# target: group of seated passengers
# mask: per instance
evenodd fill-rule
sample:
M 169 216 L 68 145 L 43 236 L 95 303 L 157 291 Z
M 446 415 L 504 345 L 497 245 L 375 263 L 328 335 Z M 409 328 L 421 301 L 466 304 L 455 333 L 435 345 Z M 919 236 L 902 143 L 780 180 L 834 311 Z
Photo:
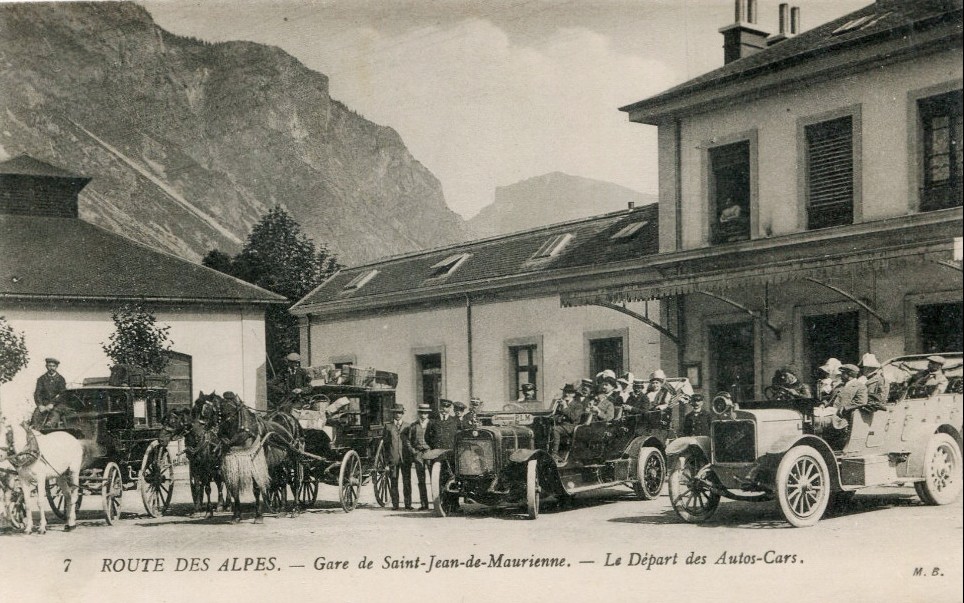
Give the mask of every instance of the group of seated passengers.
M 581 380 L 578 387 L 569 383 L 563 385 L 561 397 L 553 401 L 552 410 L 554 423 L 551 441 L 551 453 L 559 460 L 559 450 L 563 441 L 570 441 L 576 426 L 601 421 L 611 421 L 624 415 L 662 409 L 656 405 L 658 394 L 666 380 L 665 372 L 658 369 L 651 374 L 648 382 L 642 379 L 635 379 L 631 373 L 626 373 L 618 378 L 613 370 L 606 370 L 598 373 L 594 379 L 585 378 Z

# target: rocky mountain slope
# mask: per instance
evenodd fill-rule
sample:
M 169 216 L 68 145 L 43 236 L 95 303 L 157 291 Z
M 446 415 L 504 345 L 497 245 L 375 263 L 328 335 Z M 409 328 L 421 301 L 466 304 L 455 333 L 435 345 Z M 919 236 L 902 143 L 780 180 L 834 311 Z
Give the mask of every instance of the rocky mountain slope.
M 395 130 L 372 123 L 329 96 L 327 76 L 310 70 L 279 48 L 245 42 L 211 43 L 175 36 L 155 25 L 146 9 L 130 3 L 0 3 L 0 160 L 23 153 L 93 179 L 81 196 L 81 217 L 148 244 L 196 261 L 211 247 L 235 253 L 252 225 L 267 208 L 282 203 L 318 243 L 325 243 L 350 265 L 385 255 L 454 242 L 465 237 L 464 222 L 446 206 L 438 180 L 410 155 Z
M 498 235 L 624 209 L 632 202 L 638 207 L 656 202 L 657 196 L 638 192 L 615 184 L 598 180 L 568 175 L 560 172 L 552 172 L 510 185 L 496 188 L 495 201 L 481 210 L 477 215 L 466 222 L 473 238 Z

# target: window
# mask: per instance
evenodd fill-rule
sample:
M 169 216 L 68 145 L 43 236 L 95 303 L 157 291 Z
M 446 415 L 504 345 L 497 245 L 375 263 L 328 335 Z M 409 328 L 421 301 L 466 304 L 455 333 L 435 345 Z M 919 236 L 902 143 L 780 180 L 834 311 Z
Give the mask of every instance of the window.
M 623 371 L 624 363 L 623 337 L 607 337 L 607 338 L 589 339 L 589 375 L 596 375 L 603 370 L 610 369 L 620 375 Z
M 371 270 L 366 272 L 363 272 L 354 277 L 348 284 L 344 286 L 343 291 L 354 291 L 359 289 L 369 282 L 378 274 L 378 270 Z
M 521 389 L 523 384 L 532 384 L 537 385 L 538 368 L 536 355 L 538 347 L 537 345 L 522 345 L 508 347 L 510 364 L 513 368 L 512 375 L 512 390 L 514 397 L 521 397 L 522 393 Z M 539 393 L 537 389 L 537 398 Z
M 964 320 L 962 320 L 962 302 L 943 303 L 920 305 L 916 306 L 919 348 L 918 352 L 926 354 L 962 351 L 962 331 L 964 331 Z
M 648 224 L 648 221 L 644 220 L 630 223 L 619 230 L 610 237 L 610 240 L 617 241 L 628 241 L 636 237 L 640 232 L 642 228 Z
M 457 254 L 448 257 L 439 262 L 431 266 L 432 271 L 429 278 L 441 278 L 450 275 L 470 257 L 470 254 Z
M 961 184 L 962 166 L 962 90 L 952 92 L 920 100 L 918 105 L 920 117 L 922 144 L 922 154 L 921 161 L 923 176 L 920 199 L 922 211 L 930 211 L 958 206 L 962 205 L 962 188 Z
M 805 131 L 807 178 L 807 190 L 808 230 L 851 224 L 854 219 L 854 168 L 853 145 L 853 117 L 848 116 L 806 126 Z
M 532 259 L 541 259 L 553 257 L 560 253 L 573 237 L 572 233 L 565 233 L 548 238 L 532 257 Z
M 717 244 L 750 239 L 750 146 L 748 140 L 709 149 L 709 157 L 711 176 L 711 189 L 712 243 Z

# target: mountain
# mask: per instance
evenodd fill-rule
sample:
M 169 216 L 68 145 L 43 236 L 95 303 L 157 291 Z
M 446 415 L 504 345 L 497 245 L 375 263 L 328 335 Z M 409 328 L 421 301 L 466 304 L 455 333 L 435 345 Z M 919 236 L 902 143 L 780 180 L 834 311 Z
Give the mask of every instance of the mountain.
M 642 193 L 608 182 L 553 172 L 495 189 L 495 202 L 485 207 L 466 223 L 473 238 L 493 236 L 625 209 L 632 203 L 637 207 L 657 202 L 657 195 Z
M 82 218 L 157 248 L 194 260 L 213 248 L 236 253 L 253 224 L 268 209 L 278 203 L 289 210 L 313 239 L 336 252 L 343 263 L 355 264 L 379 257 L 464 240 L 464 221 L 446 206 L 439 181 L 409 153 L 399 135 L 393 129 L 372 123 L 329 96 L 328 79 L 276 47 L 246 42 L 209 43 L 172 34 L 157 26 L 144 8 L 125 2 L 0 4 L 0 160 L 23 153 L 92 179 L 80 198 Z

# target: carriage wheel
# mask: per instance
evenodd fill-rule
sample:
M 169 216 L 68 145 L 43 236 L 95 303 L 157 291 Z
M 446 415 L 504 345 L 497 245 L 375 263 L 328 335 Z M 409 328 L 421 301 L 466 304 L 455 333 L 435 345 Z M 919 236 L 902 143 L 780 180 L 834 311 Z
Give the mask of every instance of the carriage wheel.
M 385 457 L 384 448 L 384 443 L 380 442 L 377 449 L 374 460 L 374 465 L 371 476 L 375 497 L 378 504 L 383 508 L 388 503 L 389 497 L 389 466 Z
M 105 516 L 108 525 L 112 525 L 118 521 L 120 517 L 121 498 L 123 493 L 123 484 L 119 467 L 115 462 L 109 462 L 104 470 L 104 477 L 102 485 L 102 499 Z
M 168 510 L 173 492 L 173 464 L 168 450 L 155 440 L 149 446 L 143 458 L 138 479 L 138 486 L 146 512 L 152 517 L 160 517 Z
M 6 515 L 11 525 L 15 530 L 20 531 L 24 528 L 27 510 L 22 490 L 18 488 L 11 493 L 11 498 L 6 509 Z
M 309 471 L 305 471 L 302 479 L 300 483 L 300 489 L 298 499 L 300 503 L 306 507 L 310 507 L 314 505 L 317 499 L 319 487 L 319 482 Z
M 349 450 L 344 456 L 340 467 L 338 484 L 339 490 L 339 497 L 342 507 L 345 512 L 350 512 L 357 507 L 360 494 L 362 479 L 361 463 L 358 454 L 353 450 Z
M 46 497 L 53 513 L 61 520 L 66 520 L 67 516 L 65 493 L 61 490 L 60 485 L 56 479 L 47 481 L 45 485 Z M 84 492 L 78 487 L 75 497 L 75 509 L 79 511 Z
M 292 469 L 286 465 L 277 473 L 283 473 L 282 479 L 277 480 L 272 476 L 267 492 L 265 493 L 264 500 L 268 508 L 269 512 L 278 513 L 283 513 L 287 502 L 287 497 L 288 487 L 291 482 Z

